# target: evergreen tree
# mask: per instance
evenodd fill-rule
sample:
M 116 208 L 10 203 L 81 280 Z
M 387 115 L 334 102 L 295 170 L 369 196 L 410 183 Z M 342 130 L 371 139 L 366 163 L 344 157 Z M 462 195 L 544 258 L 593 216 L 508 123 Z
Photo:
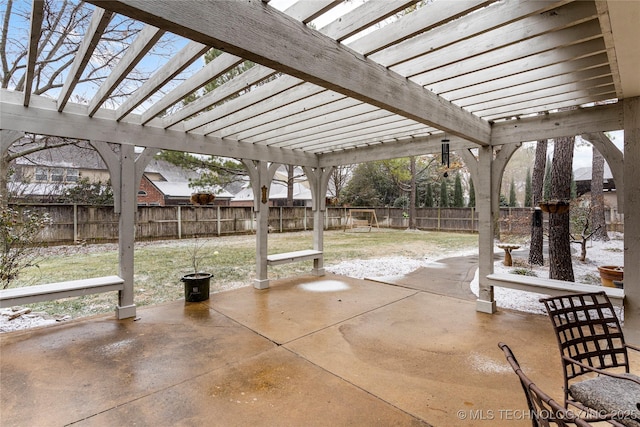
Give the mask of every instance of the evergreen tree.
M 464 205 L 462 185 L 461 181 L 460 172 L 456 173 L 454 188 L 454 192 L 453 207 L 463 207 Z
M 532 182 L 531 173 L 530 169 L 527 169 L 526 179 L 525 186 L 525 190 L 524 207 L 532 207 Z
M 472 179 L 470 179 L 469 186 L 469 202 L 468 206 L 471 207 L 475 208 L 476 203 L 475 202 L 475 189 L 474 184 Z
M 509 196 L 508 206 L 511 207 L 515 207 L 517 206 L 517 202 L 514 179 L 512 178 L 510 185 Z
M 425 207 L 433 207 L 434 203 L 433 202 L 433 195 L 431 182 L 426 185 L 426 187 L 425 204 L 424 202 Z
M 443 179 L 441 182 L 440 189 L 440 201 L 439 206 L 442 207 L 449 207 L 448 193 L 447 184 L 446 180 Z

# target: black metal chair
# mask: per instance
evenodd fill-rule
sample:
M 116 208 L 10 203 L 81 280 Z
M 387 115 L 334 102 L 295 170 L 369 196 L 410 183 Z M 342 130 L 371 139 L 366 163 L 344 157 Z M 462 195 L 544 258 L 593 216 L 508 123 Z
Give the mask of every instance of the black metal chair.
M 548 427 L 552 425 L 556 425 L 561 427 L 568 426 L 591 426 L 591 424 L 579 417 L 574 413 L 565 408 L 545 393 L 529 379 L 523 371 L 508 345 L 504 343 L 497 344 L 503 351 L 507 360 L 516 374 L 518 375 L 522 387 L 524 391 L 531 417 L 533 427 Z
M 625 341 L 621 326 L 612 304 L 604 292 L 576 294 L 546 298 L 539 300 L 544 304 L 553 326 L 560 349 L 564 380 L 564 407 L 573 406 L 589 413 L 594 418 L 611 420 L 611 424 L 640 427 L 640 377 L 630 373 L 628 349 L 640 351 L 639 347 L 628 345 Z

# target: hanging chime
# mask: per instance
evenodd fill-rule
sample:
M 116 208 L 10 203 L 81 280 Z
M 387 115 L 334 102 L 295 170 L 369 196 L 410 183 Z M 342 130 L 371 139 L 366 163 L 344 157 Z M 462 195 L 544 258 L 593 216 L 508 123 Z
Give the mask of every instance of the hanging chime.
M 441 160 L 443 167 L 446 163 L 447 170 L 450 166 L 449 147 L 449 141 L 446 137 L 441 140 L 442 143 L 441 148 Z M 448 173 L 446 170 L 444 173 L 444 178 L 448 177 Z

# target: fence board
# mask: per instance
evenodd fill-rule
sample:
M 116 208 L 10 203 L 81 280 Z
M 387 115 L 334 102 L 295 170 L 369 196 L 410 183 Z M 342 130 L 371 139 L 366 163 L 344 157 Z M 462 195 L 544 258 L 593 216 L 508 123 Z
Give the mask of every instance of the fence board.
M 188 238 L 195 236 L 213 236 L 255 233 L 254 213 L 251 207 L 214 206 L 139 206 L 136 215 L 136 240 Z M 110 206 L 92 206 L 52 204 L 35 204 L 31 205 L 19 205 L 20 208 L 48 212 L 53 223 L 42 231 L 40 238 L 43 243 L 71 243 L 75 241 L 97 242 L 116 241 L 118 237 L 118 216 Z M 478 214 L 474 208 L 416 208 L 416 225 L 418 229 L 434 231 L 478 232 Z M 313 213 L 310 207 L 272 207 L 269 211 L 270 232 L 280 232 L 308 230 L 313 229 Z M 532 209 L 528 208 L 500 208 L 500 233 L 510 233 L 526 235 L 530 233 Z M 365 209 L 374 209 L 381 228 L 407 228 L 409 224 L 406 210 L 401 208 L 381 207 L 370 208 L 358 207 Z M 328 207 L 325 213 L 325 229 L 344 229 L 350 207 Z M 623 225 L 617 214 L 606 211 L 607 221 L 613 215 L 616 221 L 607 223 L 608 231 L 623 231 Z

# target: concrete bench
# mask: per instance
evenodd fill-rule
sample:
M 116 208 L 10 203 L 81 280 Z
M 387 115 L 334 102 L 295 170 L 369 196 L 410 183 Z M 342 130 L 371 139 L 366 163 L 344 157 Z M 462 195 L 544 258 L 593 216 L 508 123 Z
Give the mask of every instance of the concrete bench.
M 0 290 L 0 308 L 4 308 L 19 305 L 28 304 L 59 299 L 113 291 L 120 291 L 124 289 L 124 279 L 114 275 L 115 276 L 109 276 L 77 280 L 23 287 Z
M 613 304 L 623 308 L 624 293 L 624 289 L 613 288 L 602 286 L 583 284 L 552 279 L 505 273 L 495 273 L 487 275 L 488 283 L 493 286 L 513 289 L 555 296 L 564 295 L 572 293 L 599 292 L 604 291 L 608 296 Z

